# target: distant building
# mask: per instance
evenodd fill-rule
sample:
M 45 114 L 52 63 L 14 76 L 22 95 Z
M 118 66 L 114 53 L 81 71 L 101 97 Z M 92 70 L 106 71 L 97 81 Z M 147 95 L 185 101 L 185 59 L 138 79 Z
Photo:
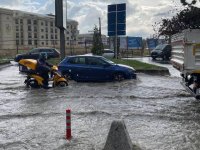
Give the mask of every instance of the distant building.
M 82 47 L 89 46 L 87 47 L 91 47 L 93 43 L 93 33 L 89 34 L 79 34 L 77 38 L 78 42 L 77 44 Z M 102 36 L 102 41 L 103 45 L 106 45 L 107 47 L 108 43 L 108 39 L 106 35 L 102 35 L 101 38 Z
M 47 15 L 44 15 L 26 12 L 16 10 L 12 10 L 1 8 L 0 9 L 0 50 L 5 50 L 9 49 L 12 50 L 16 50 L 17 48 L 22 49 L 29 49 L 35 47 L 55 47 L 59 48 L 60 46 L 60 34 L 59 30 L 55 25 L 55 16 L 51 14 Z M 66 47 L 70 45 L 70 41 L 76 40 L 79 33 L 78 26 L 78 22 L 73 20 L 67 20 L 67 26 L 65 31 Z

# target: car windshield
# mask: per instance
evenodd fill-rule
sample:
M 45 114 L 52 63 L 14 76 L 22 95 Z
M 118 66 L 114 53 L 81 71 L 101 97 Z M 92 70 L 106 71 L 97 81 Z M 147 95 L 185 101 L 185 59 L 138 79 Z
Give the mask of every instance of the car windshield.
M 35 48 L 31 50 L 30 49 L 29 53 L 39 53 L 40 51 L 40 49 Z
M 107 59 L 103 57 L 101 57 L 102 59 L 108 63 L 114 65 L 112 64 L 116 64 L 110 60 Z
M 155 50 L 161 50 L 167 45 L 159 45 L 157 46 L 156 46 Z

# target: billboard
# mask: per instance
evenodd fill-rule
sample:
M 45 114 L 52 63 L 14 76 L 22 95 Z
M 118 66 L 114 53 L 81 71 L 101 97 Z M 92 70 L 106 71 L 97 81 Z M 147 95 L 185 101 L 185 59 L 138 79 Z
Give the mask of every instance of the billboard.
M 142 49 L 142 43 L 143 45 L 142 41 L 142 37 L 120 37 L 120 48 L 125 49 Z
M 129 37 L 127 38 L 128 42 L 127 41 L 128 44 L 128 48 L 131 49 L 142 49 L 142 37 Z

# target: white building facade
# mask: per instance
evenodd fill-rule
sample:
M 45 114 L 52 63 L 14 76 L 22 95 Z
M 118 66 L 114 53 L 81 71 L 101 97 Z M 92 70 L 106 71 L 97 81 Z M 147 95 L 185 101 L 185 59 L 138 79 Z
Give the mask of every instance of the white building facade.
M 60 32 L 59 28 L 55 27 L 55 16 L 50 14 L 51 15 L 43 15 L 32 13 L 15 10 L 12 10 L 0 8 L 0 50 L 6 50 L 11 49 L 9 50 L 22 49 L 30 49 L 34 47 L 54 47 L 59 49 L 60 45 Z M 78 22 L 73 20 L 67 20 L 67 27 L 65 31 L 65 35 L 66 47 L 70 45 L 70 41 L 75 40 L 76 40 L 79 33 L 78 26 Z

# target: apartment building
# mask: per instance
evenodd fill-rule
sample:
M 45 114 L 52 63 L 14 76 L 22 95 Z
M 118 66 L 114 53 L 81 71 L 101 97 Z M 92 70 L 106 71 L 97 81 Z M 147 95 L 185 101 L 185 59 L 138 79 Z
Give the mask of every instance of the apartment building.
M 0 50 L 6 50 L 11 49 L 9 50 L 24 49 L 29 49 L 35 47 L 54 47 L 59 48 L 60 46 L 60 33 L 59 28 L 55 27 L 55 16 L 51 14 L 45 15 L 38 14 L 34 13 L 32 13 L 16 10 L 12 10 L 1 8 L 0 9 Z M 70 45 L 70 41 L 76 40 L 79 33 L 78 26 L 78 22 L 73 20 L 67 20 L 67 26 L 65 31 L 66 47 Z

